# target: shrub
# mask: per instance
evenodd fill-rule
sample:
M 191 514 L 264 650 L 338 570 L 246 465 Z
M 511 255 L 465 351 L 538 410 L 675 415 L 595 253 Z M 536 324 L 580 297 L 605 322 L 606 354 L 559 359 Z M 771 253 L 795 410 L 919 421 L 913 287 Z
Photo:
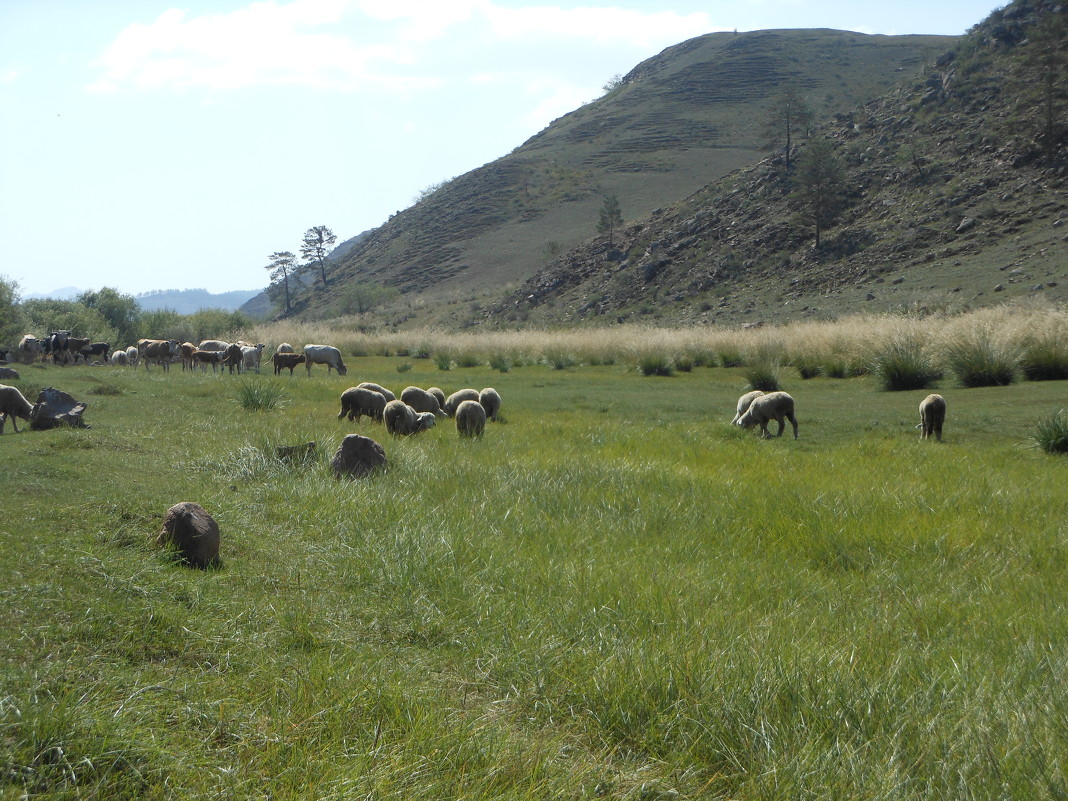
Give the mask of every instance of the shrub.
M 489 361 L 489 365 L 491 369 L 504 373 L 509 372 L 512 366 L 512 361 L 510 357 L 502 353 L 495 353 L 490 356 Z
M 404 362 L 396 366 L 397 373 L 402 373 L 412 370 L 412 365 L 408 362 Z
M 436 364 L 439 370 L 444 371 L 450 370 L 452 361 L 451 359 L 451 355 L 447 353 L 440 353 L 435 356 Z
M 1063 340 L 1054 332 L 1031 338 L 1024 343 L 1020 360 L 1020 368 L 1026 379 L 1034 381 L 1068 379 L 1068 341 Z
M 456 357 L 457 366 L 461 368 L 472 368 L 480 366 L 481 360 L 476 355 L 469 353 L 464 353 Z
M 662 354 L 645 354 L 640 357 L 638 361 L 638 370 L 644 376 L 669 376 L 674 374 L 674 366 L 670 358 Z
M 745 367 L 744 374 L 751 389 L 767 392 L 773 392 L 780 390 L 779 377 L 779 364 L 774 361 L 760 361 Z
M 238 387 L 237 399 L 241 406 L 248 411 L 272 410 L 284 406 L 286 393 L 283 388 L 274 383 L 244 382 Z
M 675 368 L 681 372 L 691 373 L 695 365 L 695 362 L 693 357 L 687 354 L 681 354 L 675 357 L 674 364 Z
M 568 353 L 564 352 L 551 352 L 545 354 L 545 359 L 546 363 L 552 366 L 554 370 L 564 370 L 576 366 L 576 361 L 575 357 Z
M 741 350 L 738 348 L 729 346 L 720 347 L 716 355 L 719 363 L 726 368 L 743 366 L 745 360 Z
M 796 367 L 801 378 L 805 380 L 819 376 L 822 372 L 822 368 L 817 357 L 813 356 L 797 356 L 792 362 L 793 366 Z
M 891 339 L 873 353 L 870 368 L 886 391 L 903 391 L 932 388 L 943 376 L 943 372 L 937 365 L 918 336 L 911 334 L 906 334 Z
M 1032 437 L 1035 443 L 1044 451 L 1051 454 L 1062 453 L 1068 453 L 1068 414 L 1062 409 L 1050 417 L 1039 421 L 1036 432 Z
M 987 334 L 979 334 L 973 339 L 960 339 L 950 344 L 947 350 L 947 361 L 961 386 L 970 388 L 988 386 L 1002 386 L 1010 384 L 1015 380 L 1018 361 L 1018 355 L 1012 348 L 998 345 Z

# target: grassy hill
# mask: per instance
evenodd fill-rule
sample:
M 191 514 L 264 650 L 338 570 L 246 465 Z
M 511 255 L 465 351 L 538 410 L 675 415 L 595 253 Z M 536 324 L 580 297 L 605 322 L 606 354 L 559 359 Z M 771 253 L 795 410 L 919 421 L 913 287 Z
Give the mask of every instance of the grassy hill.
M 495 296 L 504 287 L 521 283 L 547 264 L 546 250 L 567 251 L 593 236 L 603 195 L 618 195 L 627 219 L 639 219 L 692 194 L 712 181 L 761 158 L 768 150 L 762 135 L 767 109 L 786 84 L 798 85 L 823 117 L 874 98 L 954 45 L 955 37 L 923 36 L 885 37 L 829 30 L 784 30 L 710 34 L 679 44 L 637 66 L 605 96 L 562 117 L 504 157 L 458 177 L 372 231 L 332 266 L 331 279 L 336 289 L 352 282 L 376 282 L 403 290 L 408 301 L 438 307 L 448 299 Z M 337 293 L 311 290 L 296 305 L 303 315 L 330 316 Z
M 1034 90 L 1047 76 L 1030 38 L 1046 20 L 1055 19 L 1051 4 L 1017 4 L 996 13 L 926 71 L 858 109 L 839 113 L 812 138 L 829 139 L 843 171 L 844 208 L 817 248 L 790 195 L 800 186 L 797 174 L 788 171 L 783 156 L 764 159 L 704 187 L 680 203 L 628 226 L 610 249 L 602 237 L 566 253 L 485 315 L 497 322 L 553 324 L 649 318 L 674 324 L 699 322 L 756 323 L 859 311 L 961 310 L 1031 295 L 1062 303 L 1068 296 L 1068 251 L 1064 221 L 1068 215 L 1063 88 L 1068 78 L 1063 24 L 1053 39 L 1054 121 L 1051 135 L 1043 134 L 1046 106 L 1043 94 Z

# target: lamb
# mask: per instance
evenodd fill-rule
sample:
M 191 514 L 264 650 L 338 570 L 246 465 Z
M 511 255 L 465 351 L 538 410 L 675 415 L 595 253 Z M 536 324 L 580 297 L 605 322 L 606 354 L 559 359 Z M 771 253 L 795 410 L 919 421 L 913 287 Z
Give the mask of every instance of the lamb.
M 741 396 L 738 400 L 736 410 L 736 414 L 734 418 L 730 423 L 735 426 L 749 408 L 751 404 L 755 399 L 766 394 L 760 390 L 754 390 Z
M 361 416 L 366 415 L 377 421 L 381 422 L 383 418 L 383 413 L 387 402 L 384 396 L 377 392 L 361 387 L 353 387 L 346 390 L 341 396 L 341 410 L 337 416 L 339 420 L 346 416 L 351 421 L 358 421 Z
M 288 368 L 292 377 L 295 366 L 305 363 L 305 358 L 303 354 L 299 354 L 282 352 L 278 352 L 271 358 L 274 366 L 274 374 L 278 376 L 283 368 Z
M 347 368 L 342 359 L 340 351 L 335 347 L 324 345 L 305 344 L 304 348 L 305 362 L 308 376 L 310 377 L 312 364 L 326 364 L 328 368 L 328 376 L 332 369 L 336 369 L 340 377 L 347 374 Z
M 462 389 L 450 395 L 446 400 L 444 408 L 445 414 L 450 417 L 454 416 L 459 405 L 465 400 L 472 400 L 477 402 L 479 399 L 479 394 L 478 390 L 472 389 Z
M 360 388 L 369 389 L 380 394 L 388 401 L 396 399 L 395 393 L 376 383 L 370 382 L 362 382 L 356 386 Z
M 408 386 L 401 392 L 400 399 L 405 403 L 411 407 L 417 412 L 426 413 L 431 413 L 437 416 L 445 416 L 441 408 L 436 397 L 428 392 L 418 387 L 412 386 Z
M 920 403 L 919 408 L 921 422 L 920 426 L 921 430 L 920 439 L 927 439 L 933 434 L 939 442 L 942 438 L 942 429 L 946 412 L 946 402 L 943 396 L 936 394 L 930 394 Z
M 457 432 L 461 437 L 478 438 L 482 437 L 485 428 L 487 417 L 486 409 L 477 401 L 465 400 L 456 408 L 455 419 Z
M 18 417 L 30 422 L 30 417 L 33 407 L 17 388 L 5 385 L 0 385 L 0 435 L 2 435 L 7 418 L 11 418 L 15 433 L 19 433 L 16 420 Z
M 497 421 L 501 403 L 501 398 L 498 392 L 491 387 L 481 390 L 478 401 L 484 409 L 488 419 L 492 421 Z
M 433 413 L 419 413 L 400 400 L 394 400 L 386 403 L 383 413 L 383 417 L 387 431 L 394 436 L 399 435 L 406 436 L 418 433 L 434 426 L 437 420 Z
M 789 419 L 792 425 L 795 439 L 798 439 L 798 426 L 794 412 L 794 399 L 787 393 L 779 391 L 760 396 L 754 399 L 744 414 L 739 418 L 735 424 L 744 428 L 750 429 L 759 424 L 761 428 L 762 437 L 771 438 L 767 427 L 769 421 L 773 419 L 777 421 L 780 427 L 776 436 L 781 437 L 785 427 L 784 419 Z

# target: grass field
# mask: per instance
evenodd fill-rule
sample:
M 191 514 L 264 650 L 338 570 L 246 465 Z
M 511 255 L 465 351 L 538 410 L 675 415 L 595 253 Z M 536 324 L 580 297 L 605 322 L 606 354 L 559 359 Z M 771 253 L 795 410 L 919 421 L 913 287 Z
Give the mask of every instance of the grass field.
M 919 441 L 917 405 L 927 391 L 882 393 L 873 377 L 782 379 L 797 403 L 801 437 L 766 440 L 728 425 L 745 384 L 742 368 L 705 368 L 654 379 L 622 363 L 557 370 L 545 365 L 436 369 L 434 359 L 350 357 L 348 376 L 236 376 L 103 368 L 20 367 L 24 395 L 52 384 L 88 402 L 88 428 L 0 436 L 0 532 L 5 550 L 0 587 L 0 798 L 544 799 L 1065 798 L 1068 790 L 1068 462 L 1030 444 L 1037 422 L 1066 406 L 1068 381 L 1043 381 L 974 390 L 941 384 L 949 409 L 943 442 Z M 340 391 L 367 379 L 389 386 L 497 387 L 504 417 L 476 441 L 461 440 L 448 420 L 418 437 L 393 441 L 377 423 L 337 421 Z M 176 565 L 152 545 L 166 508 L 182 500 L 201 503 L 221 525 L 223 565 L 203 572 Z M 390 469 L 358 482 L 335 481 L 326 464 L 343 435 L 366 433 L 385 446 Z M 281 407 L 249 413 L 238 402 L 240 385 L 284 386 Z M 321 458 L 305 467 L 278 462 L 274 446 L 318 441 Z

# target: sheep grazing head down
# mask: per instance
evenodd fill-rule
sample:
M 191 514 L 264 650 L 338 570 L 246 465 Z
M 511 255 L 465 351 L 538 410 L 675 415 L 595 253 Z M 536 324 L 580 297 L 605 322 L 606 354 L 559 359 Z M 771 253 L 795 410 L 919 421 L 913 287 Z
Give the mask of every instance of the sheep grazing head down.
M 779 426 L 777 436 L 781 437 L 785 427 L 785 420 L 789 420 L 792 425 L 795 439 L 798 439 L 798 427 L 794 411 L 794 400 L 787 392 L 773 392 L 753 399 L 747 411 L 737 420 L 736 424 L 749 430 L 759 424 L 762 437 L 769 438 L 768 423 L 772 420 L 776 420 Z

